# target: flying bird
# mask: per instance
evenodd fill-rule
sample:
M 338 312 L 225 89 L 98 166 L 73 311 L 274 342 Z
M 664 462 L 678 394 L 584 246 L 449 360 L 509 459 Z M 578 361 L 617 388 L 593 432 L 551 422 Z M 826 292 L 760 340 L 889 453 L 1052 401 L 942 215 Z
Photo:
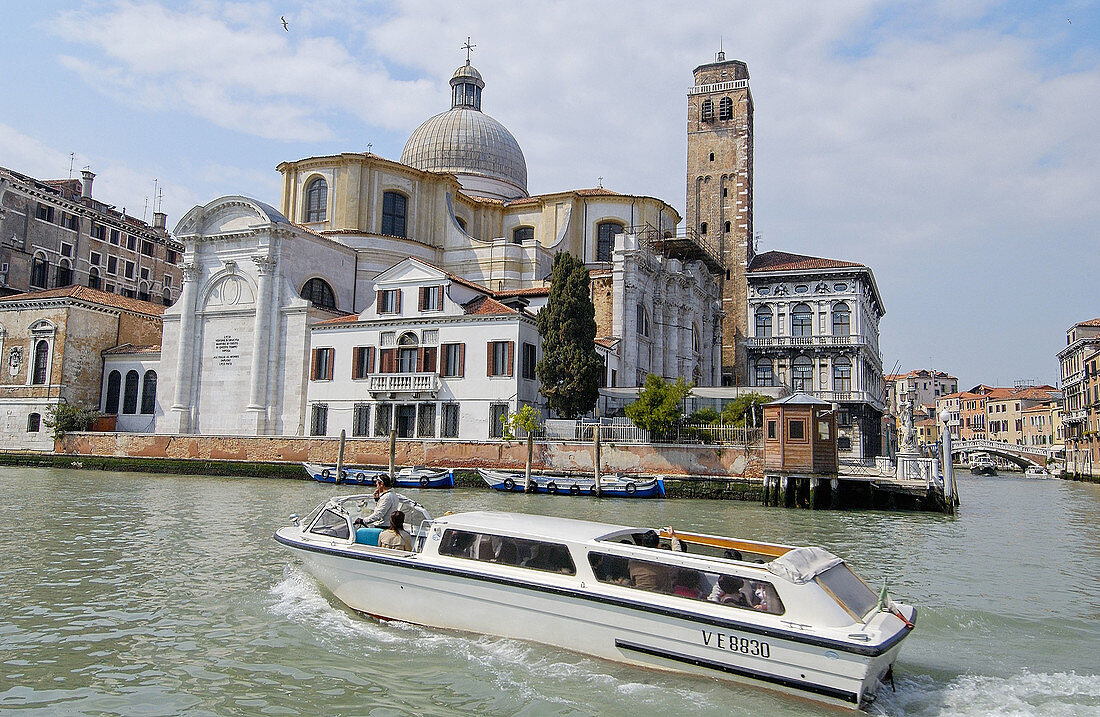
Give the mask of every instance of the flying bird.
M 281 21 L 285 31 L 289 32 L 288 24 L 285 18 L 285 16 L 281 16 L 280 19 Z

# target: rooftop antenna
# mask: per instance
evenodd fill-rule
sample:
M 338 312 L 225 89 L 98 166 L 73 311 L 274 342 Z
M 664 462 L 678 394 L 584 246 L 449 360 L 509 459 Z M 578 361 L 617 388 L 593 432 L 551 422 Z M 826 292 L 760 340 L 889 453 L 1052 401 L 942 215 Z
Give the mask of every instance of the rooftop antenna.
M 471 38 L 472 37 L 468 36 L 466 43 L 461 47 L 467 51 L 467 57 L 466 64 L 468 67 L 471 63 L 470 56 L 473 49 L 477 47 L 475 44 L 471 44 Z
M 155 206 L 155 212 L 162 212 L 163 206 L 163 187 L 158 190 L 157 200 Z
M 149 196 L 145 195 L 144 199 L 144 203 L 142 219 L 143 222 L 147 221 L 147 217 L 149 204 Z
M 69 174 L 68 178 L 71 180 L 72 179 L 74 163 L 75 159 L 75 151 L 70 154 L 70 161 Z
M 720 36 L 720 49 L 716 57 L 716 62 L 721 62 L 725 60 L 724 45 L 724 37 Z
M 598 178 L 598 188 L 603 188 L 603 184 L 602 183 L 603 178 L 604 177 L 600 176 Z

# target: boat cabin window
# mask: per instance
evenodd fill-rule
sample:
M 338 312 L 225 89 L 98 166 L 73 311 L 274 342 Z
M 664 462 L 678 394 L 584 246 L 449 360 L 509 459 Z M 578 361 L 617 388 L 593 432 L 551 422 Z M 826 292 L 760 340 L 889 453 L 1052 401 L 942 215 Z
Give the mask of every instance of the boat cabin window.
M 711 601 L 743 609 L 751 609 L 770 614 L 782 615 L 785 609 L 773 585 L 769 582 L 744 578 L 737 576 L 596 552 L 590 552 L 588 557 L 596 579 L 602 582 L 702 601 Z
M 312 525 L 309 532 L 347 540 L 350 538 L 350 529 L 347 520 L 344 516 L 326 508 Z
M 439 550 L 441 555 L 470 559 L 575 576 L 577 570 L 566 545 L 541 541 L 451 529 L 447 529 L 444 533 Z
M 840 563 L 815 576 L 815 580 L 821 585 L 846 609 L 857 618 L 861 619 L 872 610 L 877 608 L 879 599 L 877 594 L 870 588 L 844 563 Z

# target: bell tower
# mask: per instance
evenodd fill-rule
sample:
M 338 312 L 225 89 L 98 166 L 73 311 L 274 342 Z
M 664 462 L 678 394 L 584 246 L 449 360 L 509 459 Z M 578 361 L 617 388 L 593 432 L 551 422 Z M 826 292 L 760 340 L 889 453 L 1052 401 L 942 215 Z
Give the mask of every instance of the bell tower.
M 694 68 L 694 86 L 688 90 L 686 227 L 697 235 L 700 241 L 719 246 L 724 270 L 720 278 L 723 312 L 722 385 L 743 385 L 747 383 L 744 342 L 747 331 L 747 292 L 746 269 L 753 257 L 752 235 L 753 145 L 753 105 L 746 62 L 726 59 L 724 52 L 718 52 L 714 62 Z

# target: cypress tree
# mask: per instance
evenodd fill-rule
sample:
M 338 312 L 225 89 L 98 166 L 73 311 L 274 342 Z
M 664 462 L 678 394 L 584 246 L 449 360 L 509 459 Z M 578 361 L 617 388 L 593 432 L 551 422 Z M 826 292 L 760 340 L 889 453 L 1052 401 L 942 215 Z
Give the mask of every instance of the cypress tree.
M 596 334 L 595 310 L 590 295 L 590 282 L 589 273 L 580 260 L 565 252 L 558 252 L 554 259 L 548 303 L 537 315 L 537 325 L 542 339 L 543 355 L 535 370 L 541 385 L 540 391 L 546 398 L 550 409 L 567 418 L 575 418 L 591 411 L 597 404 L 600 379 L 605 367 L 593 344 Z

